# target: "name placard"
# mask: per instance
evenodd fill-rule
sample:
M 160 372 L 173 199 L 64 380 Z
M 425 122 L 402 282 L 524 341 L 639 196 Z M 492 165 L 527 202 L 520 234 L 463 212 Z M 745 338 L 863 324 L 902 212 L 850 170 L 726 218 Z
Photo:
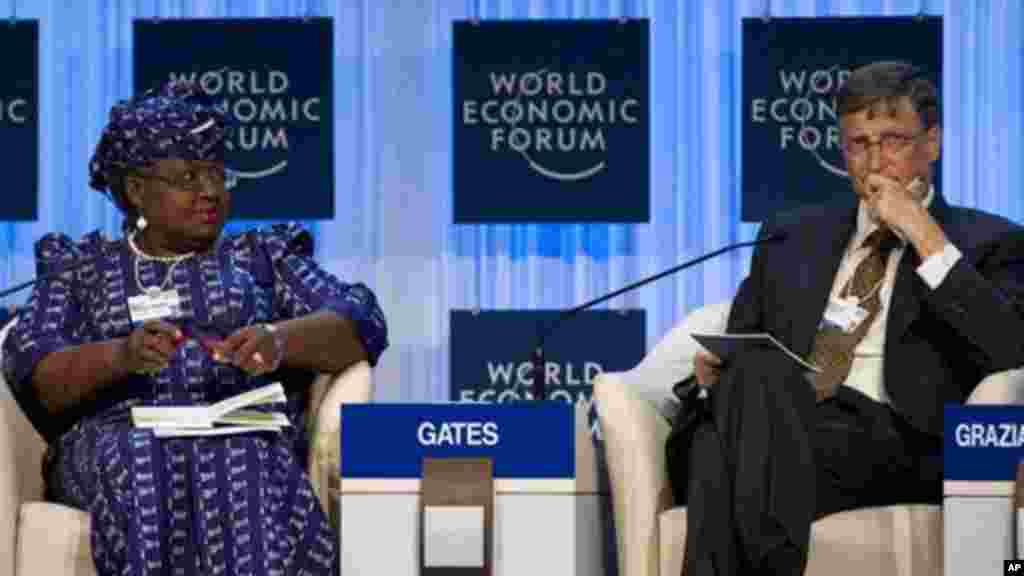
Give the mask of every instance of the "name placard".
M 962 481 L 1012 481 L 1016 479 L 1017 466 L 1024 456 L 1024 406 L 976 405 L 969 406 L 949 405 L 944 408 L 944 479 Z
M 394 404 L 378 403 L 341 405 L 341 478 L 421 478 L 423 458 L 455 458 L 482 457 L 492 459 L 494 478 L 569 479 L 575 477 L 575 436 L 573 406 L 564 402 L 520 404 Z

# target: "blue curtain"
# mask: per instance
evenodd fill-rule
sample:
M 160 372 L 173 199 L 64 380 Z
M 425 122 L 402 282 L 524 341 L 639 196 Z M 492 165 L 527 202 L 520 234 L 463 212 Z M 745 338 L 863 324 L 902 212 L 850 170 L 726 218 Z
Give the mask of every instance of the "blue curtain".
M 342 277 L 368 282 L 380 296 L 391 326 L 392 346 L 377 369 L 378 400 L 424 401 L 445 399 L 449 379 L 448 313 L 451 308 L 510 309 L 556 309 L 572 305 L 729 242 L 752 239 L 757 226 L 739 223 L 740 21 L 746 17 L 936 14 L 945 16 L 944 152 L 943 183 L 948 200 L 1024 220 L 1022 195 L 1024 7 L 1014 0 L 772 0 L 424 0 L 415 2 L 263 0 L 127 1 L 0 0 L 0 15 L 40 21 L 40 124 L 41 182 L 39 220 L 33 223 L 0 223 L 0 283 L 7 285 L 33 275 L 32 241 L 48 230 L 77 237 L 97 227 L 117 235 L 121 215 L 87 185 L 86 163 L 112 103 L 131 94 L 133 18 L 331 16 L 335 21 L 336 219 L 309 224 L 318 241 L 317 254 L 326 267 Z M 652 221 L 642 225 L 453 225 L 451 194 L 451 21 L 458 19 L 609 18 L 644 17 L 652 21 Z M 646 308 L 650 347 L 692 308 L 730 297 L 747 269 L 750 250 L 743 250 L 609 303 L 610 308 Z

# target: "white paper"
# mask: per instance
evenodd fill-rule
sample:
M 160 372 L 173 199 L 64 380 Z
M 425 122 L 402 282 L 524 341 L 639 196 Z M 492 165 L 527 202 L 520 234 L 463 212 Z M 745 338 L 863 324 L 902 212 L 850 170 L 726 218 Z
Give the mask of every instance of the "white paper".
M 213 426 L 214 422 L 208 408 L 203 406 L 141 406 L 131 408 L 133 422 L 137 428 L 163 428 L 172 427 L 195 428 L 208 428 Z
M 278 412 L 264 412 L 245 409 L 246 407 L 285 402 L 286 397 L 282 386 L 278 381 L 266 386 L 252 390 L 224 400 L 211 406 L 138 406 L 131 409 L 132 420 L 135 427 L 155 430 L 157 437 L 207 435 L 220 435 L 252 430 L 279 430 L 285 426 L 291 426 L 287 416 Z
M 216 420 L 216 424 L 225 425 L 248 426 L 264 426 L 283 427 L 291 425 L 287 417 L 283 413 L 275 412 L 267 412 L 252 410 L 239 409 L 223 416 Z
M 424 567 L 484 567 L 484 506 L 424 506 Z
M 165 427 L 153 429 L 153 433 L 156 438 L 191 437 L 210 436 L 233 435 L 256 432 L 274 432 L 279 433 L 282 428 L 275 426 L 248 426 L 225 426 L 210 428 L 169 428 Z
M 821 368 L 803 359 L 768 333 L 724 334 L 692 333 L 691 336 L 706 349 L 720 358 L 723 362 L 727 362 L 742 351 L 754 347 L 765 347 L 777 349 L 808 370 L 820 373 Z
M 271 384 L 228 398 L 209 407 L 210 412 L 214 420 L 245 407 L 274 403 L 284 403 L 287 399 L 282 386 L 278 381 Z

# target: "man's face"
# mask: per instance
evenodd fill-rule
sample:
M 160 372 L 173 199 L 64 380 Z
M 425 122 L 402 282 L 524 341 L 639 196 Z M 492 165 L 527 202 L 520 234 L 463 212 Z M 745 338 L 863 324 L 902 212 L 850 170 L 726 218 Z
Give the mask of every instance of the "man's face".
M 876 174 L 899 182 L 905 186 L 917 178 L 925 185 L 917 188 L 919 194 L 927 194 L 930 177 L 930 164 L 939 157 L 941 134 L 937 125 L 925 131 L 920 117 L 915 111 L 909 98 L 903 97 L 887 101 L 880 101 L 870 108 L 842 116 L 839 121 L 844 159 L 854 190 L 861 199 L 866 198 L 871 193 L 866 182 L 868 175 Z

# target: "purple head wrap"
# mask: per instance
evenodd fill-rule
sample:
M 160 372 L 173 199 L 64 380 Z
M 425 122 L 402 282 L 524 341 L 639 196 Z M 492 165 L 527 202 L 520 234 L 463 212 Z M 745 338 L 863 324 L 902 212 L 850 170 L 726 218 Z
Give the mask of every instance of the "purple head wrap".
M 204 96 L 196 84 L 185 81 L 170 81 L 158 90 L 150 90 L 130 99 L 119 102 L 111 109 L 109 121 L 103 132 L 89 165 L 91 187 L 109 195 L 112 175 L 118 169 L 143 167 L 161 159 L 176 158 L 186 160 L 222 161 L 224 156 L 225 118 L 224 112 L 213 105 Z

